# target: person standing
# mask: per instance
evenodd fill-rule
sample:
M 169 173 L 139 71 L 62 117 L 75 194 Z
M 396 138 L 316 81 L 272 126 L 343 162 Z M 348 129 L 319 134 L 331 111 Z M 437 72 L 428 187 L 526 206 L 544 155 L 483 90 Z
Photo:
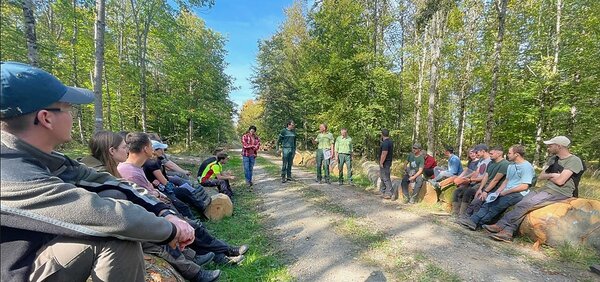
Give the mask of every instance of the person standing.
M 243 150 L 242 148 L 243 164 L 244 170 L 246 183 L 249 187 L 253 185 L 252 178 L 253 173 L 253 169 L 258 151 L 260 147 L 260 140 L 256 133 L 257 128 L 253 124 L 248 130 L 242 137 L 241 142 L 242 140 Z
M 352 137 L 348 136 L 347 129 L 343 128 L 341 131 L 341 136 L 337 136 L 334 146 L 335 155 L 334 159 L 338 161 L 339 173 L 339 184 L 343 186 L 343 168 L 344 164 L 346 164 L 348 175 L 348 183 L 352 185 L 352 154 L 353 148 Z
M 330 177 L 329 166 L 333 151 L 334 139 L 332 134 L 327 131 L 327 124 L 320 124 L 319 129 L 319 133 L 314 140 L 315 143 L 317 143 L 316 159 L 317 173 L 317 177 L 316 181 L 319 183 L 322 183 L 322 169 L 324 169 L 325 182 L 330 184 Z
M 277 151 L 282 153 L 282 166 L 281 173 L 282 183 L 293 180 L 291 176 L 291 171 L 296 148 L 296 141 L 295 124 L 293 120 L 288 120 L 286 128 L 282 129 L 279 135 L 277 143 Z
M 380 175 L 382 183 L 382 186 L 380 191 L 383 195 L 384 199 L 391 199 L 393 191 L 392 190 L 391 175 L 390 177 L 393 154 L 393 143 L 389 136 L 389 129 L 381 129 L 381 141 L 379 153 L 379 157 Z

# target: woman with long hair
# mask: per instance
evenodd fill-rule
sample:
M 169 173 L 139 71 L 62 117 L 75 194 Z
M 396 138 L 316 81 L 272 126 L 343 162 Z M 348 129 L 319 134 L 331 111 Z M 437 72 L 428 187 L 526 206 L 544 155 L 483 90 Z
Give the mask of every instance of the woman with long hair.
M 118 163 L 126 161 L 128 154 L 128 149 L 124 139 L 119 134 L 108 131 L 98 131 L 92 138 L 89 143 L 89 147 L 92 157 L 97 161 L 95 166 L 91 166 L 99 171 L 103 170 L 107 172 L 116 177 L 122 178 L 117 169 Z M 90 157 L 90 161 L 82 159 L 82 162 L 87 164 L 92 161 Z M 98 168 L 103 167 L 103 169 Z

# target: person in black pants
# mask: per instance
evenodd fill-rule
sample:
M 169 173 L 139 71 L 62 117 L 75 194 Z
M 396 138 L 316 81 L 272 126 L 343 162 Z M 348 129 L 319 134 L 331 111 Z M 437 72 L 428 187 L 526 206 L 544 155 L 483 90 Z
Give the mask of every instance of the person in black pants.
M 380 191 L 383 195 L 384 199 L 391 199 L 393 194 L 390 172 L 391 174 L 391 169 L 393 154 L 393 143 L 389 136 L 389 130 L 385 129 L 381 129 L 381 143 L 379 153 L 379 157 L 380 175 L 382 183 L 381 189 Z

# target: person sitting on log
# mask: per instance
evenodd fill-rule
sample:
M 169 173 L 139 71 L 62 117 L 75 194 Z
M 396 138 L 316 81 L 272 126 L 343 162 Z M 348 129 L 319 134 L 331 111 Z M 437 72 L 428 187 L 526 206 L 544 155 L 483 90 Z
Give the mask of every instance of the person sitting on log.
M 494 146 L 490 151 L 490 157 L 492 161 L 489 163 L 480 185 L 468 190 L 466 190 L 460 203 L 459 213 L 459 217 L 469 217 L 478 211 L 486 199 L 488 194 L 496 191 L 504 181 L 509 163 L 503 156 L 503 148 L 499 146 Z
M 572 197 L 578 181 L 584 170 L 583 164 L 580 158 L 570 153 L 569 146 L 571 142 L 566 136 L 557 136 L 544 142 L 547 146 L 548 153 L 557 157 L 551 157 L 539 176 L 538 180 L 547 180 L 541 188 L 536 191 L 532 191 L 526 196 L 509 212 L 504 215 L 496 224 L 482 226 L 488 231 L 494 233 L 490 235 L 491 239 L 507 242 L 511 242 L 514 234 L 525 217 L 527 213 L 543 207 Z M 560 167 L 558 170 L 550 169 Z
M 182 168 L 170 159 L 168 154 L 166 153 L 167 149 L 165 147 L 163 154 L 160 158 L 161 164 L 165 168 L 164 173 L 168 180 L 177 186 L 183 186 L 188 185 L 193 186 L 193 182 L 190 178 L 191 172 Z M 150 139 L 156 141 L 163 143 L 165 139 L 161 138 L 158 134 L 154 133 L 148 133 Z
M 437 163 L 435 159 L 432 155 L 434 154 L 428 150 L 424 157 L 424 169 L 423 174 L 426 179 L 430 179 L 435 176 L 434 175 L 434 169 L 437 165 Z
M 422 155 L 422 149 L 420 143 L 415 143 L 412 147 L 412 153 L 408 155 L 407 163 L 405 163 L 404 168 L 405 173 L 401 182 L 402 190 L 404 197 L 404 202 L 414 204 L 415 200 L 419 193 L 423 183 L 422 175 L 424 167 L 424 159 Z M 412 195 L 409 195 L 408 188 L 410 182 L 414 183 Z M 395 195 L 394 193 L 392 200 L 395 200 Z
M 165 245 L 160 245 L 149 242 L 142 242 L 142 249 L 144 253 L 154 255 L 162 258 L 175 268 L 185 279 L 192 281 L 210 281 L 219 277 L 219 271 L 202 270 L 202 266 L 210 262 L 214 258 L 215 254 L 211 252 L 201 255 L 196 255 L 196 252 L 190 248 L 186 248 L 181 250 Z M 98 131 L 92 138 L 89 143 L 91 155 L 78 160 L 99 172 L 107 172 L 118 178 L 122 178 L 117 168 L 117 164 L 126 161 L 128 156 L 128 147 L 123 138 L 119 134 L 108 131 Z M 113 191 L 111 197 L 117 199 L 126 199 L 125 194 L 116 194 L 119 192 Z
M 429 181 L 438 191 L 442 188 L 446 187 L 453 183 L 454 178 L 462 173 L 463 171 L 462 165 L 459 158 L 454 154 L 454 150 L 451 146 L 446 146 L 445 149 L 444 154 L 448 159 L 448 168 L 446 169 L 442 167 L 435 167 L 434 172 L 435 178 Z M 445 180 L 441 183 L 439 182 L 443 179 Z
M 508 166 L 506 178 L 496 192 L 489 195 L 479 210 L 469 218 L 466 217 L 459 219 L 458 223 L 472 230 L 476 230 L 480 225 L 489 223 L 497 216 L 505 211 L 505 210 L 521 201 L 529 192 L 529 187 L 533 184 L 535 173 L 533 166 L 528 161 L 524 159 L 525 155 L 525 148 L 521 145 L 513 145 L 509 150 L 507 156 L 512 163 Z
M 125 179 L 149 190 L 156 190 L 143 172 L 142 166 L 148 158 L 152 157 L 153 151 L 151 141 L 145 133 L 129 133 L 125 142 L 129 145 L 129 155 L 126 161 L 118 165 L 118 171 Z M 245 259 L 243 255 L 248 249 L 248 246 L 233 247 L 211 235 L 201 222 L 194 220 L 186 220 L 194 228 L 195 242 L 189 246 L 198 254 L 204 255 L 209 252 L 216 253 L 213 261 L 219 264 L 229 264 L 233 265 L 238 264 Z M 172 211 L 175 215 L 181 216 L 176 209 Z M 161 196 L 162 201 L 168 201 L 165 196 Z
M 468 165 L 475 163 L 475 167 L 468 167 L 472 172 L 466 181 L 459 177 L 457 177 L 454 181 L 458 188 L 453 192 L 452 211 L 452 216 L 459 216 L 464 213 L 469 203 L 473 200 L 474 196 L 484 177 L 491 160 L 488 146 L 484 144 L 478 144 L 470 153 L 475 155 L 470 158 L 473 160 L 477 160 L 477 162 L 472 162 Z M 462 203 L 466 203 L 463 207 Z
M 97 281 L 144 281 L 145 271 L 142 249 L 139 242 L 147 241 L 184 248 L 194 241 L 193 228 L 186 222 L 168 213 L 169 207 L 153 198 L 139 193 L 129 183 L 122 181 L 107 173 L 100 173 L 54 150 L 60 145 L 70 141 L 74 110 L 73 105 L 90 103 L 94 100 L 92 91 L 66 86 L 50 73 L 29 65 L 15 62 L 1 62 L 1 77 L 0 102 L 1 154 L 0 204 L 2 211 L 0 246 L 3 261 L 0 265 L 0 281 L 85 281 L 91 276 Z M 120 192 L 128 200 L 117 200 L 101 194 L 108 190 Z
M 229 181 L 236 178 L 228 172 L 224 172 L 222 166 L 228 162 L 229 157 L 225 152 L 221 152 L 216 155 L 216 160 L 207 165 L 199 179 L 200 185 L 207 187 L 218 187 L 218 191 L 228 196 L 233 202 L 233 192 L 230 185 Z

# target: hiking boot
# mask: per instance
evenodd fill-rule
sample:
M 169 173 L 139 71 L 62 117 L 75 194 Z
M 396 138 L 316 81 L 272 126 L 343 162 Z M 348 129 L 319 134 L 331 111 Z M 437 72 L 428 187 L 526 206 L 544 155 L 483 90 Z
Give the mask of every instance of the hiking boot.
M 286 183 L 287 179 L 284 177 L 283 176 L 281 182 L 284 183 Z
M 209 252 L 203 255 L 196 255 L 193 259 L 192 261 L 197 264 L 197 265 L 202 266 L 212 261 L 215 256 L 216 255 L 212 252 Z
M 512 242 L 513 238 L 512 234 L 510 232 L 503 230 L 499 232 L 494 234 L 491 234 L 489 237 L 495 240 L 499 241 L 508 242 Z
M 491 225 L 482 225 L 483 228 L 492 233 L 497 233 L 503 230 L 504 229 L 495 224 Z
M 206 270 L 202 269 L 198 274 L 190 281 L 199 282 L 210 282 L 215 281 L 220 277 L 221 271 L 219 270 Z
M 243 255 L 235 256 L 229 257 L 231 256 L 227 256 L 224 254 L 220 254 L 216 256 L 213 260 L 216 264 L 223 265 L 237 265 L 241 263 L 245 258 Z
M 473 231 L 475 231 L 477 228 L 477 224 L 472 221 L 471 219 L 467 218 L 461 218 L 456 222 L 463 226 Z
M 287 181 L 295 181 L 295 179 L 291 177 L 287 177 Z
M 230 247 L 226 254 L 229 256 L 237 256 L 245 254 L 248 250 L 249 249 L 248 245 L 241 245 L 243 246 L 235 247 Z

